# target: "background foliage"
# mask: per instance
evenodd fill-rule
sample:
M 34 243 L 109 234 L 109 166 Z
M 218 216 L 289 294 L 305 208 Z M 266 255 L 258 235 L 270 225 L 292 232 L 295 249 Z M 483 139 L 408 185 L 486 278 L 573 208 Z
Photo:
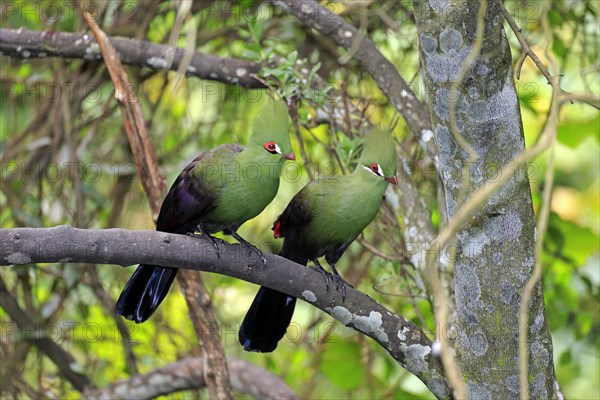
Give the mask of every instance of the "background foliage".
M 1 106 L 0 111 L 0 145 L 2 166 L 0 227 L 72 225 L 80 227 L 154 229 L 152 217 L 136 173 L 107 72 L 101 63 L 79 60 L 48 59 L 19 61 L 0 55 Z M 262 214 L 242 227 L 241 235 L 275 252 L 281 243 L 272 238 L 271 223 L 293 195 L 310 179 L 306 169 L 316 176 L 350 170 L 362 131 L 359 114 L 352 117 L 352 136 L 343 134 L 338 127 L 321 123 L 315 107 L 327 102 L 343 113 L 345 101 L 353 103 L 371 123 L 393 124 L 398 143 L 414 161 L 422 161 L 422 153 L 405 125 L 370 78 L 358 68 L 351 55 L 271 7 L 253 2 L 195 2 L 180 27 L 177 23 L 177 1 L 110 1 L 97 3 L 105 9 L 102 26 L 109 35 L 131 37 L 186 48 L 190 24 L 194 24 L 197 50 L 217 55 L 269 62 L 260 77 L 287 95 L 296 94 L 303 100 L 297 116 L 299 130 L 293 134 L 293 149 L 304 148 L 298 162 L 302 174 L 287 173 L 275 200 Z M 57 341 L 76 358 L 78 367 L 100 387 L 198 352 L 196 338 L 177 284 L 158 311 L 145 325 L 126 324 L 132 337 L 124 339 L 113 314 L 114 302 L 133 269 L 62 264 L 32 265 L 1 270 L 0 276 L 20 305 L 38 323 L 36 331 L 18 332 L 4 310 L 0 309 L 1 380 L 3 396 L 63 398 L 77 393 L 57 375 L 55 366 L 26 341 L 32 335 L 47 335 Z M 564 107 L 560 118 L 551 219 L 543 251 L 545 298 L 553 337 L 557 376 L 567 399 L 599 398 L 600 307 L 599 202 L 599 113 L 588 105 L 576 104 Z M 227 353 L 254 362 L 282 376 L 301 398 L 432 398 L 421 382 L 402 369 L 378 346 L 300 301 L 287 337 L 272 354 L 246 354 L 237 343 L 237 328 L 257 289 L 254 285 L 219 275 L 205 275 L 221 325 L 221 337 Z M 182 168 L 198 154 L 223 142 L 245 142 L 252 117 L 272 93 L 144 69 L 127 68 L 144 111 L 161 170 L 169 186 Z M 506 5 L 543 62 L 546 40 L 553 38 L 552 53 L 560 62 L 564 90 L 599 93 L 597 2 L 535 2 L 511 1 Z M 359 243 L 354 243 L 339 263 L 342 274 L 352 284 L 423 327 L 433 327 L 430 305 L 413 280 L 412 268 L 402 257 L 403 244 L 395 217 L 384 209 L 361 239 L 389 257 L 378 257 Z M 337 2 L 326 5 L 368 35 L 422 99 L 416 33 L 409 2 Z M 77 32 L 87 27 L 76 7 L 70 15 L 65 2 L 16 2 L 17 12 L 9 12 L 4 4 L 0 16 L 4 27 Z M 524 64 L 518 86 L 527 145 L 534 143 L 546 118 L 551 89 L 530 60 Z M 415 171 L 436 225 L 439 221 L 433 176 Z M 528 167 L 536 207 L 544 184 L 545 156 Z M 520 53 L 517 40 L 508 32 L 516 62 Z M 546 33 L 539 22 L 546 12 L 552 29 Z M 313 83 L 317 77 L 326 84 L 315 90 Z M 191 393 L 179 393 L 172 398 L 189 398 Z M 124 355 L 127 347 L 133 351 L 129 362 Z

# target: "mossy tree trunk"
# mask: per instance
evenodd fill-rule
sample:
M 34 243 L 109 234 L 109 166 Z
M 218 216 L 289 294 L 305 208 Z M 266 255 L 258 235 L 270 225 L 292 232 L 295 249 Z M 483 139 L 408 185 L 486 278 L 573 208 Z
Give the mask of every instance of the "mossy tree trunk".
M 450 219 L 473 192 L 498 178 L 497 172 L 525 149 L 522 123 L 511 63 L 511 54 L 498 4 L 493 0 L 488 3 L 484 16 L 483 42 L 479 54 L 470 65 L 464 66 L 476 43 L 478 14 L 482 3 L 478 1 L 454 2 L 439 0 L 422 1 L 414 0 L 422 74 L 435 136 L 439 149 L 439 167 L 444 187 L 447 213 Z M 469 221 L 461 226 L 456 235 L 455 278 L 454 276 L 457 361 L 468 388 L 470 399 L 510 399 L 519 397 L 519 348 L 518 321 L 521 295 L 534 265 L 536 234 L 530 187 L 525 168 L 518 168 L 515 174 L 477 210 Z M 541 282 L 534 291 L 529 310 L 529 391 L 532 398 L 557 398 L 557 391 L 553 363 L 551 336 L 546 321 Z M 455 110 L 457 131 L 477 154 L 477 161 L 469 165 L 469 154 L 455 139 L 450 121 L 453 106 Z M 468 164 L 468 177 L 462 172 Z

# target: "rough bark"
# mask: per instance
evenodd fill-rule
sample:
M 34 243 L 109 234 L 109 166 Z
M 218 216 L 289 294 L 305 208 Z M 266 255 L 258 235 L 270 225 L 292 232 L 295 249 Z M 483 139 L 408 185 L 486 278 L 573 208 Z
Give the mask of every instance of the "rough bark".
M 74 33 L 47 31 L 32 31 L 24 28 L 16 29 L 4 29 L 0 30 L 0 54 L 23 59 L 36 59 L 50 57 L 56 57 L 101 61 L 102 57 L 98 44 L 91 33 Z M 261 64 L 250 61 L 215 56 L 195 51 L 186 72 L 187 76 L 194 76 L 204 79 L 235 84 L 249 88 L 265 88 L 263 84 L 250 75 L 260 73 Z M 150 42 L 119 37 L 110 37 L 111 44 L 115 47 L 123 64 L 159 70 L 165 70 L 177 71 L 185 54 L 185 49 Z M 172 59 L 171 63 L 167 62 Z
M 86 263 L 128 265 L 140 263 L 199 270 L 227 275 L 278 290 L 301 299 L 329 314 L 343 324 L 370 337 L 380 345 L 403 367 L 423 381 L 437 398 L 451 398 L 450 386 L 444 376 L 440 362 L 432 350 L 432 342 L 419 327 L 401 316 L 397 315 L 363 293 L 352 288 L 347 288 L 345 301 L 339 291 L 326 289 L 321 273 L 278 256 L 268 254 L 266 266 L 255 253 L 249 254 L 244 246 L 220 242 L 220 258 L 209 240 L 189 236 L 153 231 L 132 231 L 120 229 L 97 230 L 91 229 L 77 229 L 67 225 L 53 228 L 28 228 L 0 229 L 0 265 L 39 263 L 46 262 L 81 262 Z
M 445 187 L 446 207 L 451 225 L 453 216 L 466 198 L 476 190 L 498 178 L 496 172 L 524 150 L 523 130 L 511 63 L 511 56 L 497 3 L 489 1 L 484 19 L 483 45 L 474 62 L 467 66 L 461 82 L 457 82 L 466 59 L 475 45 L 480 2 L 415 1 L 414 4 L 423 77 L 435 138 L 439 147 L 439 167 Z M 458 337 L 456 342 L 457 360 L 472 399 L 510 399 L 519 397 L 518 336 L 519 300 L 534 264 L 535 244 L 535 222 L 527 173 L 524 168 L 520 168 L 458 231 L 456 238 L 455 279 L 454 283 Z M 556 398 L 551 339 L 546 320 L 541 284 L 538 285 L 530 303 L 529 347 L 530 351 L 529 390 L 533 398 Z M 475 151 L 478 160 L 468 168 L 469 177 L 463 177 L 463 168 L 469 161 L 469 153 L 459 145 L 452 132 L 449 115 L 452 100 L 455 107 L 458 132 Z M 457 89 L 457 97 L 450 96 L 454 84 Z
M 88 390 L 84 393 L 85 399 L 111 399 L 126 398 L 131 400 L 136 399 L 149 399 L 181 391 L 206 388 L 205 375 L 205 362 L 202 357 L 196 358 L 187 358 L 141 375 L 137 375 L 126 381 L 117 381 L 104 388 Z M 229 367 L 232 385 L 235 390 L 258 399 L 273 398 L 271 399 L 294 400 L 298 398 L 285 383 L 282 379 L 258 366 L 243 360 L 229 357 L 227 361 Z

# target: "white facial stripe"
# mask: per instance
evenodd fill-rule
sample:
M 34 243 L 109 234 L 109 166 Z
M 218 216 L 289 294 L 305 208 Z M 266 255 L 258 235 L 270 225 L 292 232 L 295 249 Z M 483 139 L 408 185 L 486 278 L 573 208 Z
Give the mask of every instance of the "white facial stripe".
M 368 171 L 377 176 L 384 176 L 381 166 L 377 164 L 377 172 L 375 172 L 368 166 L 363 165 L 363 168 Z
M 278 154 L 282 154 L 280 149 L 278 145 L 275 143 L 275 152 Z

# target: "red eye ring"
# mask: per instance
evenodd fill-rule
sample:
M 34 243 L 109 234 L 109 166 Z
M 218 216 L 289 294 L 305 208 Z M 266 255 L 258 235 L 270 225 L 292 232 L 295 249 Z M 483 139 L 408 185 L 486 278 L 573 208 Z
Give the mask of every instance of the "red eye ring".
M 276 143 L 272 141 L 271 141 L 264 144 L 264 148 L 268 151 L 272 151 L 276 149 Z
M 373 172 L 378 173 L 379 169 L 379 165 L 376 163 L 372 163 L 370 166 L 370 168 Z

